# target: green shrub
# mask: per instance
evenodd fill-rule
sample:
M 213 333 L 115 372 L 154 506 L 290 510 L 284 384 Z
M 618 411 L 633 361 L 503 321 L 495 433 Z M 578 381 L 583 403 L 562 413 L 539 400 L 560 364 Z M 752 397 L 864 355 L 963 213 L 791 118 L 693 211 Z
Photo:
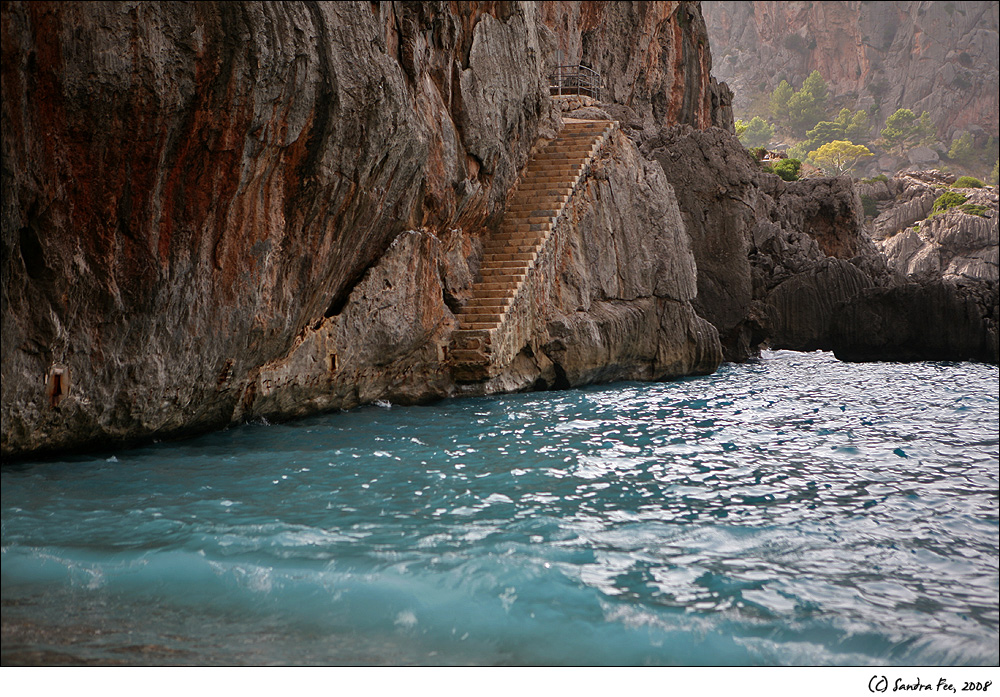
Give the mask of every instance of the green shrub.
M 967 201 L 967 197 L 954 191 L 946 191 L 939 196 L 935 201 L 932 207 L 932 211 L 931 216 L 944 212 L 956 206 L 963 204 Z
M 863 207 L 864 213 L 866 217 L 876 217 L 878 214 L 878 208 L 877 203 L 874 199 L 867 195 L 861 195 L 861 200 Z
M 799 174 L 802 164 L 800 160 L 793 158 L 787 158 L 779 161 L 773 166 L 772 171 L 778 175 L 783 181 L 795 181 L 799 179 Z
M 983 188 L 984 185 L 982 181 L 976 178 L 969 176 L 960 176 L 951 187 L 953 188 Z
M 971 215 L 975 215 L 981 217 L 986 217 L 987 208 L 982 205 L 965 203 L 957 208 L 963 212 Z
M 884 182 L 888 182 L 888 177 L 884 174 L 879 174 L 873 177 L 863 179 L 862 182 L 867 183 Z

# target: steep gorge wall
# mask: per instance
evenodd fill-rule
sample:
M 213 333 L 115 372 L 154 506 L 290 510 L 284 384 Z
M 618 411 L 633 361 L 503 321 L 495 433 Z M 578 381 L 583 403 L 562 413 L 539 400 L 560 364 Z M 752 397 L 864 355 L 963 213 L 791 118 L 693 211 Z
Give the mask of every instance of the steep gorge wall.
M 939 129 L 938 136 L 948 141 L 957 130 L 979 130 L 997 136 L 1000 51 L 1000 6 L 992 1 L 922 2 L 869 2 L 847 1 L 801 2 L 712 0 L 702 3 L 714 53 L 714 76 L 727 82 L 735 93 L 737 106 L 746 109 L 753 94 L 772 91 L 783 78 L 797 88 L 811 71 L 819 69 L 834 95 L 844 97 L 854 110 L 876 106 L 882 121 L 899 108 L 908 108 L 919 115 L 925 109 Z
M 895 268 L 903 260 L 872 238 L 855 181 L 848 177 L 818 178 L 787 183 L 765 171 L 732 135 L 716 128 L 700 131 L 684 126 L 670 126 L 641 144 L 643 154 L 660 163 L 675 192 L 697 263 L 699 288 L 692 307 L 718 330 L 726 360 L 742 361 L 756 354 L 761 344 L 795 350 L 830 350 L 846 360 L 973 360 L 998 363 L 995 194 L 982 194 L 995 202 L 989 221 L 956 212 L 945 217 L 969 220 L 935 222 L 930 228 L 946 227 L 933 250 L 937 264 L 925 264 L 931 273 L 908 277 Z
M 699 127 L 718 121 L 720 90 L 711 80 L 706 36 L 697 3 L 450 2 L 388 3 L 36 3 L 5 3 L 2 8 L 2 347 L 2 453 L 17 456 L 193 433 L 258 416 L 284 417 L 384 398 L 413 401 L 456 393 L 441 350 L 477 268 L 480 240 L 503 215 L 507 195 L 540 136 L 550 138 L 561 123 L 545 84 L 558 45 L 580 44 L 586 58 L 605 68 L 618 108 L 642 127 L 667 118 Z M 607 347 L 615 366 L 563 367 L 575 383 L 628 375 L 658 377 L 715 369 L 718 339 L 694 314 L 684 287 L 693 286 L 693 264 L 647 297 L 659 333 L 651 351 L 625 352 Z M 537 381 L 566 382 L 552 366 L 540 364 L 490 389 L 521 388 Z M 54 366 L 65 367 L 63 396 L 46 394 L 46 380 Z M 661 229 L 638 228 L 632 234 L 657 240 Z M 623 178 L 617 197 L 644 183 Z M 685 255 L 687 240 L 674 229 L 677 255 Z M 640 88 L 624 91 L 641 74 Z M 581 18 L 560 25 L 553 17 Z

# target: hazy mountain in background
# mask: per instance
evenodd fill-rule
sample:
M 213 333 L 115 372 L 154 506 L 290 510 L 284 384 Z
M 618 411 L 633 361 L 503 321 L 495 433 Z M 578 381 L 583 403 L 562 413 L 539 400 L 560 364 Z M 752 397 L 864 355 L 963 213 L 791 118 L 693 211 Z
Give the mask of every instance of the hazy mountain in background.
M 919 115 L 926 110 L 944 144 L 965 130 L 973 135 L 979 148 L 998 135 L 998 28 L 1000 24 L 1000 5 L 996 2 L 838 2 L 710 1 L 702 3 L 713 53 L 713 75 L 733 88 L 736 117 L 767 116 L 768 97 L 784 78 L 797 90 L 814 69 L 825 79 L 831 95 L 831 106 L 867 111 L 875 128 L 881 128 L 889 116 L 902 107 Z

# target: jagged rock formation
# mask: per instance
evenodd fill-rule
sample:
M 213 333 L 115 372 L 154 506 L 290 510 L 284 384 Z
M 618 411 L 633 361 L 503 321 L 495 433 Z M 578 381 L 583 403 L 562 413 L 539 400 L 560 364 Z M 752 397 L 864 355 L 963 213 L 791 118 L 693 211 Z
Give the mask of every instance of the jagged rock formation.
M 744 360 L 756 354 L 761 341 L 777 347 L 807 350 L 830 346 L 831 324 L 836 305 L 851 298 L 861 288 L 885 283 L 888 271 L 863 231 L 863 217 L 849 178 L 819 179 L 788 183 L 762 171 L 751 155 L 729 134 L 718 129 L 699 131 L 683 127 L 670 127 L 643 143 L 642 152 L 660 162 L 677 195 L 698 264 L 698 293 L 694 305 L 698 313 L 713 323 L 721 334 L 726 360 Z
M 735 92 L 737 105 L 746 109 L 753 94 L 772 91 L 783 78 L 798 87 L 812 70 L 820 70 L 833 94 L 844 98 L 852 110 L 876 107 L 882 120 L 899 108 L 908 108 L 919 114 L 926 109 L 939 129 L 939 136 L 948 143 L 955 132 L 962 129 L 984 136 L 997 134 L 998 95 L 1000 91 L 998 33 L 1000 13 L 997 2 L 802 2 L 714 0 L 702 3 L 715 57 L 714 76 L 727 82 Z
M 995 189 L 985 188 L 955 189 L 949 186 L 956 181 L 955 175 L 931 171 L 903 174 L 883 182 L 862 183 L 858 185 L 859 194 L 866 195 L 878 203 L 879 213 L 873 222 L 873 236 L 892 268 L 911 280 L 924 282 L 938 280 L 953 282 L 1000 280 L 998 264 L 998 197 Z M 981 207 L 983 215 L 970 214 L 959 207 L 931 216 L 934 201 L 946 190 L 953 190 L 965 196 L 967 204 Z
M 845 178 L 787 184 L 761 171 L 731 133 L 731 93 L 711 80 L 707 36 L 697 2 L 426 3 L 4 3 L 2 15 L 2 289 L 2 454 L 11 457 L 183 435 L 254 418 L 284 418 L 385 399 L 407 403 L 453 395 L 568 386 L 615 379 L 659 379 L 713 371 L 721 360 L 752 357 L 761 341 L 793 348 L 837 347 L 838 338 L 863 336 L 866 306 L 886 319 L 879 346 L 840 342 L 860 357 L 870 348 L 892 351 L 909 335 L 891 324 L 894 312 L 928 303 L 967 308 L 968 330 L 952 331 L 949 312 L 934 314 L 958 342 L 944 348 L 962 355 L 975 339 L 996 362 L 995 293 L 936 296 L 902 290 L 863 228 L 859 197 Z M 550 96 L 547 75 L 560 60 L 598 67 L 608 81 L 600 103 L 578 106 L 567 115 L 622 123 L 589 165 L 535 261 L 541 277 L 511 360 L 476 383 L 458 382 L 449 355 L 459 315 L 483 277 L 484 242 L 496 234 L 526 163 L 565 127 L 561 109 Z M 836 324 L 857 311 L 856 327 Z
M 2 453 L 9 456 L 183 435 L 259 416 L 283 417 L 379 399 L 416 400 L 449 394 L 453 384 L 443 350 L 478 270 L 482 238 L 503 216 L 509 192 L 539 138 L 554 138 L 562 119 L 549 97 L 546 77 L 558 45 L 583 45 L 581 57 L 605 69 L 617 108 L 640 121 L 656 118 L 703 126 L 725 118 L 725 91 L 711 84 L 706 32 L 696 3 L 448 3 L 216 3 L 168 4 L 12 2 L 2 5 L 2 120 Z M 695 316 L 685 291 L 654 284 L 656 291 L 635 300 L 647 303 L 655 323 L 623 325 L 622 314 L 603 307 L 621 298 L 597 296 L 592 345 L 600 344 L 613 365 L 574 368 L 567 358 L 561 379 L 550 364 L 499 379 L 481 389 L 497 390 L 535 385 L 530 370 L 546 370 L 551 384 L 625 375 L 642 360 L 641 375 L 664 376 L 713 369 L 714 333 Z M 619 181 L 621 201 L 671 195 L 664 184 L 645 189 L 649 176 Z M 631 234 L 674 239 L 678 258 L 687 258 L 683 232 L 639 228 Z M 612 343 L 654 326 L 671 337 L 645 336 L 643 352 Z M 549 26 L 548 18 L 581 17 L 579 24 Z M 650 369 L 646 347 L 663 360 Z M 652 210 L 671 204 L 646 201 Z
M 716 128 L 701 131 L 677 125 L 642 143 L 643 153 L 659 161 L 675 190 L 698 264 L 698 293 L 693 307 L 719 330 L 726 360 L 743 360 L 755 354 L 760 344 L 796 350 L 831 350 L 848 360 L 968 359 L 997 362 L 996 321 L 997 285 L 956 283 L 957 278 L 985 268 L 982 278 L 990 278 L 989 261 L 996 258 L 996 227 L 982 239 L 974 216 L 953 213 L 934 224 L 948 229 L 939 246 L 942 260 L 936 273 L 909 280 L 894 269 L 901 263 L 867 229 L 859 193 L 888 199 L 898 191 L 900 213 L 887 206 L 875 226 L 911 215 L 923 198 L 901 179 L 855 185 L 849 177 L 809 179 L 790 183 L 764 171 L 734 137 Z M 947 221 L 959 217 L 970 220 L 950 227 Z M 917 341 L 922 333 L 936 338 Z
M 892 270 L 903 279 L 892 287 L 864 293 L 863 312 L 856 307 L 837 318 L 838 351 L 853 360 L 911 360 L 916 356 L 946 360 L 967 359 L 998 362 L 998 282 L 1000 278 L 1000 233 L 998 227 L 1000 200 L 995 189 L 952 189 L 956 176 L 934 170 L 902 174 L 886 181 L 858 182 L 857 191 L 877 202 L 879 212 L 872 222 L 872 237 Z M 931 216 L 934 201 L 948 189 L 965 195 L 968 204 L 981 207 L 983 215 L 971 214 L 957 207 Z
M 935 281 L 863 289 L 855 301 L 840 308 L 835 320 L 833 349 L 838 358 L 854 361 L 969 360 L 997 363 L 998 347 L 998 314 L 997 309 L 998 287 L 995 282 L 964 284 Z

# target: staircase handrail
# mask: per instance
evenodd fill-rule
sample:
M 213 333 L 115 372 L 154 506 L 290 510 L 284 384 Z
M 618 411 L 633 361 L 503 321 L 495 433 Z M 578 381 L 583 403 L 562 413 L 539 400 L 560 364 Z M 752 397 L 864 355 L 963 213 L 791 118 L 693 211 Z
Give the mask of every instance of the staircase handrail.
M 549 77 L 550 94 L 556 94 L 560 96 L 573 94 L 590 96 L 600 101 L 603 80 L 599 72 L 587 66 L 580 64 L 574 65 L 559 65 Z

